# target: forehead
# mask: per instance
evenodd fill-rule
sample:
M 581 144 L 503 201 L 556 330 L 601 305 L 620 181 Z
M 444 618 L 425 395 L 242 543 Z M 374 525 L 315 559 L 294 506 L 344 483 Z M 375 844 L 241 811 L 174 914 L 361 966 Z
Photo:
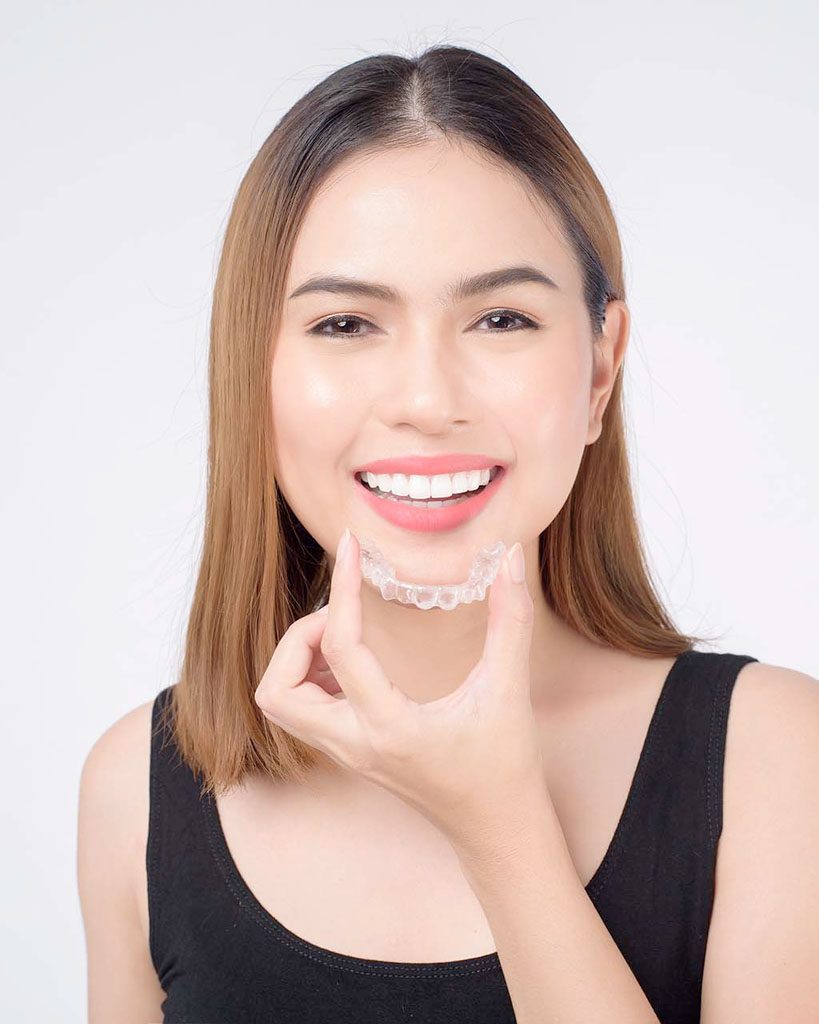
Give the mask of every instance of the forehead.
M 314 274 L 335 274 L 390 281 L 403 290 L 437 292 L 456 276 L 466 272 L 478 273 L 499 266 L 528 263 L 541 268 L 565 291 L 578 290 L 580 283 L 575 261 L 552 210 L 526 186 L 513 169 L 494 163 L 473 146 L 433 140 L 414 147 L 369 151 L 351 156 L 331 172 L 310 202 L 296 240 L 288 280 L 288 292 Z

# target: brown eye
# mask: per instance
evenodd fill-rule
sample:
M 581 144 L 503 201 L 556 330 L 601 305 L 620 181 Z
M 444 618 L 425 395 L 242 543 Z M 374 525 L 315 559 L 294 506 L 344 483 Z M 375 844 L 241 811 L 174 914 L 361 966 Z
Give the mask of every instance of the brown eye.
M 331 337 L 335 336 L 346 337 L 356 337 L 360 336 L 360 332 L 347 330 L 348 327 L 369 323 L 361 318 L 350 315 L 338 315 L 336 316 L 327 318 L 314 326 L 309 332 L 311 334 L 322 335 Z M 322 329 L 327 326 L 344 328 L 340 330 L 326 331 Z
M 496 323 L 484 333 L 509 333 L 519 330 L 536 328 L 537 326 L 532 320 L 510 310 L 497 310 L 488 314 L 479 321 L 479 323 L 486 321 L 495 321 Z M 508 328 L 498 327 L 497 321 L 511 320 L 518 320 L 522 326 Z

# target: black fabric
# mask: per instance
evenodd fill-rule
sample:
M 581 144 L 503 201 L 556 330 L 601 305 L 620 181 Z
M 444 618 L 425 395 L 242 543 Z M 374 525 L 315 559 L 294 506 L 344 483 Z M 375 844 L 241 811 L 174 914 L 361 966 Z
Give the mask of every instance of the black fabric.
M 169 726 L 163 730 L 159 714 L 173 687 L 157 694 L 153 714 L 147 861 L 151 956 L 165 995 L 163 1024 L 403 1024 L 514 1024 L 514 1013 L 497 954 L 441 963 L 402 963 L 368 960 L 326 950 L 294 934 L 266 912 L 241 878 L 229 852 L 213 797 L 200 795 L 200 783 L 179 754 Z M 690 650 L 677 657 L 659 695 L 625 805 L 610 846 L 586 891 L 663 1024 L 699 1024 L 702 974 L 713 898 L 716 848 L 722 826 L 722 787 L 726 727 L 732 690 L 739 670 L 756 657 Z

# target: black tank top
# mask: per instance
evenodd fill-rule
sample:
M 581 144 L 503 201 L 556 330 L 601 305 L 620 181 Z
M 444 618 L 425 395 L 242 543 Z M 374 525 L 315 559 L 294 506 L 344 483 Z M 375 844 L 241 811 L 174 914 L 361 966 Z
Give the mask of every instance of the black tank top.
M 173 687 L 159 692 L 153 706 L 149 833 L 146 853 L 151 957 L 164 992 L 163 1024 L 403 1024 L 514 1024 L 515 1016 L 497 953 L 448 962 L 421 963 L 368 960 L 328 950 L 297 936 L 263 908 L 240 875 L 227 846 L 213 796 L 201 796 L 198 778 L 182 760 L 169 728 L 163 732 L 158 715 Z M 585 890 L 663 1024 L 699 1024 L 702 974 L 713 899 L 716 848 L 722 827 L 722 788 L 726 726 L 732 690 L 739 670 L 756 657 L 689 650 L 677 657 L 658 698 L 620 820 L 604 858 Z

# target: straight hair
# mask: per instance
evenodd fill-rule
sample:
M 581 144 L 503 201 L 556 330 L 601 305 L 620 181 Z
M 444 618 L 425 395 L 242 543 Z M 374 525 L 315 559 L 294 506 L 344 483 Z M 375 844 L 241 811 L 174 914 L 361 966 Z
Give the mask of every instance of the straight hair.
M 600 336 L 607 301 L 625 298 L 621 244 L 615 218 L 602 185 L 569 132 L 543 99 L 507 66 L 472 49 L 436 44 L 415 57 L 385 54 L 360 59 L 333 72 L 304 95 L 282 117 L 250 163 L 231 206 L 215 282 L 210 324 L 208 469 L 204 538 L 179 675 L 165 714 L 182 757 L 202 780 L 202 793 L 227 790 L 253 772 L 303 782 L 325 755 L 266 720 L 253 697 L 280 638 L 291 624 L 326 602 L 331 575 L 324 551 L 298 520 L 277 487 L 271 432 L 271 362 L 295 240 L 312 197 L 335 166 L 352 155 L 441 140 L 478 147 L 488 160 L 514 174 L 526 189 L 552 210 L 582 273 L 584 299 L 595 339 Z M 586 446 L 572 490 L 560 511 L 538 538 L 542 592 L 551 610 L 578 633 L 605 646 L 647 657 L 677 656 L 699 640 L 678 631 L 658 595 L 643 548 L 631 484 L 624 423 L 621 364 L 597 442 Z

